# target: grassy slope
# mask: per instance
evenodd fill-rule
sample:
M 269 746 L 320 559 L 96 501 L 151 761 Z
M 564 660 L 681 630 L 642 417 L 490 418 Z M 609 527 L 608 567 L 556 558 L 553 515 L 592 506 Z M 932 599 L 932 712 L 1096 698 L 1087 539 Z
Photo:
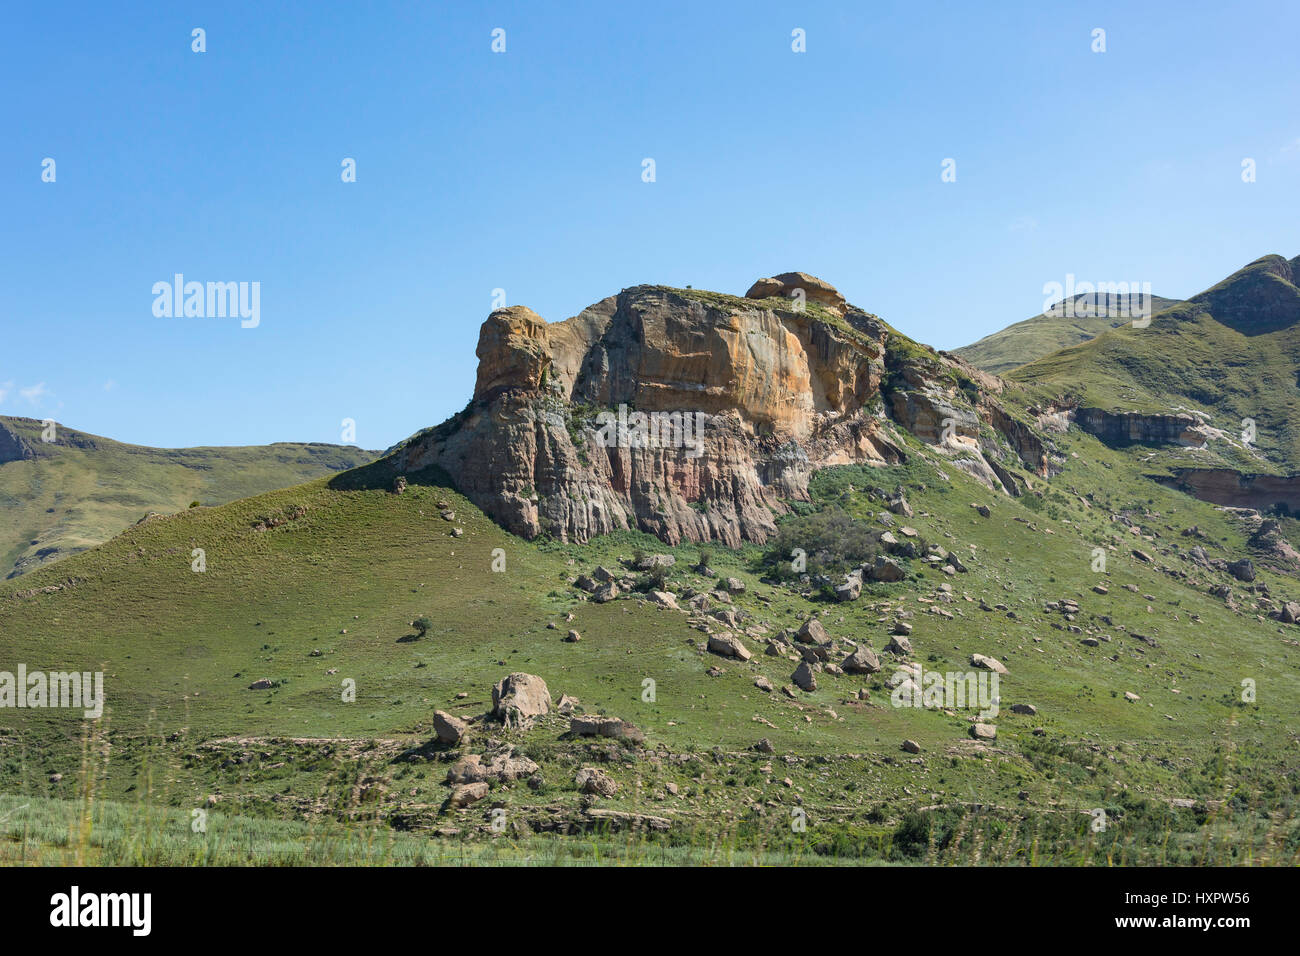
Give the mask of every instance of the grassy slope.
M 637 534 L 612 535 L 585 546 L 525 542 L 507 535 L 432 476 L 415 476 L 404 495 L 360 487 L 342 491 L 323 480 L 131 528 L 105 545 L 23 579 L 26 587 L 77 577 L 76 587 L 27 598 L 0 598 L 4 667 L 105 669 L 110 713 L 94 726 L 66 712 L 0 710 L 0 791 L 67 797 L 92 777 L 100 800 L 192 807 L 217 792 L 224 814 L 289 817 L 326 810 L 353 815 L 367 806 L 367 792 L 387 808 L 432 815 L 444 796 L 445 763 L 393 763 L 400 750 L 429 738 L 434 708 L 472 715 L 488 709 L 491 684 L 513 669 L 540 674 L 552 690 L 637 723 L 661 758 L 602 764 L 622 785 L 607 806 L 668 816 L 696 842 L 729 838 L 749 847 L 851 832 L 859 842 L 892 832 L 909 808 L 973 802 L 1004 809 L 1015 824 L 984 857 L 1023 860 L 1026 821 L 1081 820 L 1076 837 L 1106 844 L 1117 860 L 1295 858 L 1294 775 L 1300 756 L 1292 720 L 1300 705 L 1300 650 L 1275 622 L 1232 612 L 1203 592 L 1221 576 L 1201 573 L 1199 590 L 1131 558 L 1131 546 L 1161 553 L 1192 523 L 1210 535 L 1209 551 L 1231 557 L 1244 552 L 1241 534 L 1221 512 L 1136 478 L 1132 459 L 1074 433 L 1062 440 L 1069 462 L 1042 500 L 994 497 L 948 466 L 949 483 L 919 459 L 879 483 L 904 482 L 926 539 L 975 554 L 971 573 L 954 578 L 953 621 L 924 612 L 943 575 L 928 569 L 902 585 L 875 585 L 854 605 L 824 605 L 760 583 L 750 569 L 758 552 L 714 549 L 713 568 L 750 584 L 738 602 L 775 631 L 821 611 L 831 635 L 886 644 L 887 623 L 898 608 L 913 609 L 915 659 L 928 669 L 967 671 L 970 652 L 990 653 L 1007 663 L 997 746 L 982 749 L 967 738 L 968 715 L 892 708 L 881 679 L 819 674 L 819 690 L 793 701 L 754 688 L 757 673 L 785 685 L 794 663 L 760 653 L 744 665 L 703 654 L 685 616 L 635 601 L 586 604 L 567 583 L 574 574 L 660 544 Z M 493 797 L 523 817 L 580 804 L 571 779 L 580 763 L 609 758 L 607 747 L 564 741 L 558 717 L 515 739 L 543 766 L 545 788 L 497 787 Z M 1159 818 L 1163 833 L 1140 832 L 1153 808 L 1177 796 L 1252 808 L 1208 825 L 1190 809 Z M 1097 649 L 1084 647 L 1041 602 L 1076 597 L 1084 608 L 1079 623 L 1114 637 Z M 1155 513 L 1139 520 L 1154 541 L 1133 541 L 1107 514 L 1126 505 Z M 1103 806 L 1126 824 L 1094 839 L 1078 811 Z M 709 584 L 684 567 L 696 550 L 681 547 L 673 589 Z M 830 470 L 817 481 L 822 493 L 837 498 L 856 472 Z M 304 506 L 304 516 L 267 531 L 253 530 L 263 516 Z M 789 814 L 797 800 L 809 812 L 809 837 L 790 837 Z M 1092 547 L 1113 542 L 1108 576 L 1091 572 Z M 435 622 L 426 640 L 401 642 L 420 613 Z M 454 539 L 436 504 L 449 500 L 466 535 Z M 1009 604 L 1019 619 L 980 610 L 964 596 Z M 436 818 L 460 826 L 483 823 L 478 807 Z M 1131 639 L 1099 615 L 1159 639 L 1155 649 Z M 1046 842 L 1037 859 L 1069 859 L 1070 842 Z M 1259 681 L 1259 703 L 1239 704 L 1241 679 Z M 854 491 L 843 502 L 862 515 L 881 509 Z M 1275 595 L 1293 596 L 1293 581 L 1263 572 Z M 207 573 L 189 570 L 193 546 L 207 550 Z M 341 679 L 356 679 L 357 703 L 340 702 Z M 1091 508 L 1067 491 L 1104 488 Z M 283 682 L 271 692 L 246 689 L 263 675 Z M 746 751 L 761 736 L 773 741 L 775 756 Z M 507 553 L 506 573 L 489 570 L 495 547 Z M 1036 718 L 1009 713 L 1018 700 L 1038 706 Z M 899 752 L 904 737 L 922 744 L 920 759 Z M 655 703 L 640 700 L 646 677 L 658 685 Z M 974 500 L 994 506 L 985 520 L 968 506 Z M 560 640 L 569 626 L 584 635 L 577 645 Z M 850 701 L 861 686 L 870 690 L 870 705 Z M 684 796 L 664 798 L 670 781 Z M 1089 591 L 1104 578 L 1109 595 Z
M 1238 465 L 1252 471 L 1300 471 L 1300 390 L 1296 372 L 1300 365 L 1300 289 L 1263 270 L 1281 257 L 1265 257 L 1197 297 L 1156 316 L 1147 328 L 1121 327 L 1017 369 L 1008 376 L 1042 401 L 1067 396 L 1087 406 L 1149 412 L 1195 409 L 1206 413 L 1211 424 L 1236 439 L 1247 417 L 1256 421 L 1258 455 L 1241 456 Z M 1292 315 L 1294 324 L 1262 331 L 1232 320 L 1236 302 L 1278 303 L 1278 312 Z
M 220 504 L 357 466 L 371 460 L 375 454 L 351 447 L 310 443 L 279 443 L 265 446 L 159 449 L 126 444 L 60 427 L 56 444 L 40 441 L 41 423 L 30 419 L 3 417 L 0 424 L 21 435 L 37 455 L 33 459 L 0 463 L 0 508 L 5 513 L 0 525 L 0 578 L 101 543 L 151 511 L 167 513 L 184 509 L 195 499 L 205 505 Z
M 1041 314 L 1032 318 L 1016 323 L 953 352 L 980 368 L 995 374 L 1005 374 L 1013 369 L 1063 349 L 1089 340 L 1117 326 L 1130 323 L 1132 319 L 1085 315 L 1074 317 Z M 1152 295 L 1153 315 L 1179 303 L 1179 301 Z M 1078 296 L 1075 301 L 1096 297 Z

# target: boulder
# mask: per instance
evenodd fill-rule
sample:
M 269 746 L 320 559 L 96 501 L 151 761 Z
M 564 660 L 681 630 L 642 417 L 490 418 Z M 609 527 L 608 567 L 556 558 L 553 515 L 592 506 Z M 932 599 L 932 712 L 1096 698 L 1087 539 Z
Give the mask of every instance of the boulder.
M 817 684 L 812 666 L 806 661 L 802 661 L 792 674 L 791 679 L 794 684 L 801 689 L 807 692 L 812 692 L 816 690 Z
M 601 736 L 636 743 L 644 743 L 644 733 L 632 724 L 615 717 L 596 715 L 576 715 L 571 718 L 570 725 L 571 732 L 580 737 Z
M 905 576 L 905 571 L 897 561 L 883 555 L 878 555 L 873 566 L 867 572 L 871 580 L 885 582 L 894 582 L 902 580 Z
M 743 661 L 749 660 L 753 655 L 736 636 L 727 632 L 720 632 L 709 636 L 707 648 L 710 652 L 726 657 L 733 658 Z
M 908 656 L 913 653 L 913 649 L 909 639 L 905 636 L 899 635 L 894 635 L 889 643 L 885 648 L 886 652 L 899 656 Z
M 814 617 L 804 623 L 796 633 L 795 639 L 801 643 L 818 644 L 827 643 L 830 639 L 825 629 L 818 618 Z
M 920 745 L 916 742 L 910 739 L 905 739 L 902 744 L 902 749 L 906 752 L 914 754 L 918 754 L 922 751 Z
M 492 693 L 492 714 L 508 726 L 528 727 L 536 717 L 547 715 L 550 708 L 551 698 L 545 681 L 540 677 L 520 672 L 509 674 L 494 686 Z
M 515 756 L 512 749 L 495 755 L 485 764 L 481 755 L 471 754 L 461 758 L 448 771 L 447 784 L 458 784 L 482 782 L 493 780 L 501 782 L 510 782 L 536 773 L 539 768 L 537 764 L 529 758 Z
M 1227 570 L 1234 578 L 1247 583 L 1254 581 L 1256 574 L 1255 568 L 1252 562 L 1249 558 L 1242 558 L 1240 560 L 1227 564 Z
M 862 581 L 859 576 L 854 575 L 848 577 L 844 583 L 836 586 L 835 593 L 837 600 L 841 602 L 849 602 L 857 600 L 860 597 L 862 589 Z
M 755 281 L 744 297 L 752 299 L 762 299 L 774 297 L 787 298 L 795 298 L 797 290 L 802 290 L 805 301 L 818 304 L 838 314 L 842 314 L 846 306 L 846 300 L 833 286 L 823 280 L 803 272 L 788 272 L 769 278 L 762 278 Z
M 850 673 L 874 673 L 881 670 L 881 665 L 878 657 L 870 647 L 864 645 L 859 647 L 845 658 L 841 665 L 844 671 Z
M 582 767 L 575 776 L 574 781 L 581 793 L 604 797 L 611 797 L 618 791 L 618 784 L 604 772 L 594 767 Z
M 467 806 L 487 796 L 489 791 L 489 785 L 485 782 L 470 783 L 458 785 L 453 788 L 447 800 L 448 807 L 453 809 Z
M 442 710 L 436 710 L 433 717 L 433 723 L 436 736 L 441 743 L 453 746 L 459 744 L 469 727 L 468 723 Z
M 994 658 L 976 653 L 971 655 L 970 662 L 972 666 L 990 670 L 1000 674 L 1007 674 L 1008 670 L 1001 662 Z
M 995 725 L 980 723 L 976 723 L 971 726 L 971 736 L 977 739 L 988 740 L 995 739 L 997 733 Z
M 650 600 L 655 604 L 661 607 L 672 610 L 679 610 L 675 595 L 670 592 L 662 591 L 649 591 Z

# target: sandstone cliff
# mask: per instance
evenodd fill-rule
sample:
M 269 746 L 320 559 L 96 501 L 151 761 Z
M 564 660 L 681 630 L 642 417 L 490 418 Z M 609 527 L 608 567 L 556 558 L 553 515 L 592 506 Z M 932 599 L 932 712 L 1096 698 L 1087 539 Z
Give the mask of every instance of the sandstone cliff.
M 530 538 L 542 533 L 577 542 L 618 528 L 639 528 L 674 544 L 682 540 L 765 541 L 791 500 L 807 499 L 808 479 L 817 467 L 858 462 L 884 466 L 906 460 L 907 431 L 990 486 L 1014 495 L 1051 469 L 1051 445 L 996 403 L 1001 380 L 909 341 L 872 315 L 849 304 L 828 284 L 802 272 L 757 281 L 747 297 L 640 285 L 605 299 L 566 321 L 550 324 L 522 305 L 496 310 L 481 327 L 475 395 L 464 413 L 410 440 L 394 452 L 395 467 L 410 472 L 435 464 L 448 471 L 460 490 L 509 530 Z

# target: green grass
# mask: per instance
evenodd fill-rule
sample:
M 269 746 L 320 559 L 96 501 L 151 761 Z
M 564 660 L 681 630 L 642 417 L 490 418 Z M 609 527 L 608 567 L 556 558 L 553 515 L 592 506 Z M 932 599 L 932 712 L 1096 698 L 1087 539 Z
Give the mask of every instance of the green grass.
M 1273 272 L 1291 268 L 1279 255 L 1258 260 L 1207 291 L 1154 317 L 1146 329 L 1124 325 L 1079 345 L 1059 351 L 1010 372 L 1009 379 L 1023 387 L 1029 399 L 1044 402 L 1066 399 L 1082 406 L 1111 410 L 1166 413 L 1198 411 L 1206 414 L 1210 425 L 1223 431 L 1231 441 L 1212 440 L 1210 454 L 1198 456 L 1200 466 L 1224 465 L 1246 471 L 1271 473 L 1300 471 L 1300 390 L 1296 369 L 1300 366 L 1300 290 Z M 1253 451 L 1237 448 L 1245 418 L 1257 423 Z
M 0 577 L 13 577 L 36 566 L 97 545 L 151 512 L 169 513 L 185 509 L 195 500 L 206 506 L 220 504 L 351 468 L 373 459 L 374 453 L 351 447 L 310 443 L 280 443 L 264 446 L 161 449 L 125 444 L 58 426 L 56 443 L 43 443 L 41 422 L 29 419 L 0 417 L 0 428 L 21 439 L 36 456 L 25 460 L 0 460 L 0 507 L 6 516 L 0 526 Z
M 699 547 L 668 548 L 644 535 L 620 532 L 580 546 L 508 536 L 434 474 L 411 475 L 407 492 L 393 495 L 381 466 L 131 527 L 101 546 L 24 577 L 27 589 L 75 579 L 74 587 L 24 598 L 0 597 L 3 667 L 104 669 L 107 716 L 93 725 L 66 711 L 0 710 L 0 792 L 51 801 L 95 800 L 187 815 L 214 794 L 228 819 L 282 825 L 289 844 L 326 822 L 386 847 L 395 821 L 416 821 L 418 842 L 436 858 L 442 841 L 490 842 L 489 808 L 503 807 L 522 839 L 553 820 L 582 820 L 587 802 L 571 782 L 578 766 L 597 763 L 619 783 L 619 793 L 596 806 L 669 819 L 670 831 L 649 844 L 731 849 L 739 861 L 763 862 L 767 854 L 903 862 L 1294 862 L 1298 744 L 1290 725 L 1300 704 L 1300 654 L 1290 632 L 1248 608 L 1237 614 L 1207 592 L 1226 575 L 1171 576 L 1130 556 L 1140 546 L 1177 569 L 1181 528 L 1198 524 L 1213 555 L 1246 554 L 1244 533 L 1225 513 L 1143 479 L 1135 458 L 1073 431 L 1059 440 L 1066 470 L 1022 500 L 992 494 L 915 441 L 905 467 L 826 469 L 814 483 L 815 507 L 833 504 L 865 522 L 884 508 L 862 489 L 903 483 L 923 539 L 960 551 L 971 572 L 951 578 L 918 565 L 903 584 L 869 584 L 859 602 L 831 605 L 761 581 L 762 549 L 710 547 L 713 574 L 747 582 L 735 604 L 771 634 L 820 614 L 832 636 L 885 645 L 890 620 L 909 610 L 916 658 L 926 669 L 966 671 L 971 652 L 993 655 L 1007 664 L 997 742 L 987 748 L 969 740 L 969 714 L 890 707 L 884 676 L 818 675 L 818 691 L 792 699 L 754 687 L 755 676 L 788 684 L 794 662 L 765 655 L 758 635 L 742 636 L 756 656 L 744 665 L 707 654 L 686 616 L 630 598 L 599 605 L 581 600 L 570 579 L 643 550 L 677 554 L 670 589 L 714 585 L 693 570 Z M 544 786 L 495 785 L 489 799 L 467 810 L 443 811 L 448 753 L 411 761 L 397 758 L 431 738 L 434 709 L 474 716 L 489 708 L 491 684 L 516 669 L 542 675 L 551 689 L 644 729 L 648 751 L 569 739 L 558 715 L 527 732 L 476 730 L 468 749 L 481 753 L 491 737 L 513 743 L 540 765 Z M 1088 649 L 1043 602 L 1077 598 L 1082 626 L 1113 640 Z M 1071 824 L 1096 807 L 1113 809 L 1107 840 Z M 306 862 L 315 850 L 287 850 L 266 830 L 267 861 Z M 1151 540 L 1131 536 L 1108 515 L 1130 511 Z M 129 828 L 109 860 L 127 859 L 142 836 Z M 181 859 L 190 844 L 140 852 L 142 859 Z M 1261 571 L 1276 597 L 1292 594 L 1292 579 Z M 1093 547 L 1112 547 L 1105 576 L 1091 571 Z M 1173 798 L 1198 800 L 1201 813 L 1166 814 Z M 1258 681 L 1258 702 L 1239 702 L 1242 678 Z M 433 622 L 424 640 L 405 640 L 421 614 Z M 300 515 L 280 526 L 256 530 L 272 512 Z M 208 571 L 191 572 L 191 549 L 204 548 Z M 943 582 L 953 586 L 954 602 L 932 605 Z M 796 807 L 809 817 L 804 834 L 789 826 Z M 1037 717 L 1011 714 L 1014 702 L 1034 703 Z M 356 681 L 356 702 L 342 701 L 342 680 Z M 919 758 L 898 749 L 905 737 L 922 745 Z M 1156 638 L 1154 648 L 1129 637 L 1119 626 Z M 247 689 L 262 676 L 278 682 L 269 692 Z M 490 570 L 496 548 L 506 554 L 505 573 Z M 759 737 L 771 740 L 773 755 L 750 750 Z M 981 519 L 969 503 L 989 504 L 993 516 Z M 980 599 L 1017 613 L 979 611 Z M 457 513 L 453 523 L 439 517 L 443 501 Z M 654 680 L 655 700 L 642 699 L 645 680 Z M 583 634 L 579 644 L 561 640 L 570 627 Z M 976 804 L 997 818 L 969 817 Z M 892 837 L 904 826 L 905 853 Z
M 1061 350 L 1092 339 L 1113 328 L 1130 323 L 1133 319 L 1081 314 L 1075 316 L 1042 314 L 1014 324 L 953 352 L 987 372 L 1003 375 L 1023 365 Z M 1153 314 L 1177 305 L 1179 301 L 1152 295 L 1151 304 Z

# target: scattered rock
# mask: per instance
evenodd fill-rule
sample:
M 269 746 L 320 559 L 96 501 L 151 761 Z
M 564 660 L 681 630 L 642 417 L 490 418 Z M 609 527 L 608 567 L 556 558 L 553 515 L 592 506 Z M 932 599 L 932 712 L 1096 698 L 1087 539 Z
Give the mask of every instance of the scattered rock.
M 571 718 L 570 729 L 575 735 L 582 737 L 598 736 L 622 740 L 634 743 L 643 743 L 645 738 L 643 732 L 632 724 L 615 717 L 596 715 L 578 715 Z
M 801 689 L 807 692 L 812 692 L 816 690 L 817 685 L 812 667 L 807 661 L 802 661 L 792 674 L 791 679 L 794 684 Z
M 726 657 L 733 658 L 743 661 L 749 660 L 753 655 L 736 636 L 728 632 L 720 632 L 709 636 L 707 648 L 710 652 Z
M 994 658 L 976 653 L 971 655 L 971 665 L 993 671 L 999 674 L 1007 674 L 1008 670 L 1001 662 Z
M 874 673 L 881 670 L 881 665 L 878 657 L 870 647 L 863 644 L 845 658 L 841 665 L 844 671 L 850 673 Z
M 475 782 L 455 786 L 449 795 L 447 803 L 450 808 L 458 808 L 467 806 L 487 796 L 489 791 L 489 785 L 485 782 Z
M 1254 581 L 1256 574 L 1255 568 L 1252 562 L 1249 558 L 1242 558 L 1240 560 L 1227 564 L 1227 570 L 1234 578 L 1247 583 Z
M 869 569 L 868 575 L 872 581 L 893 582 L 902 580 L 905 576 L 905 571 L 898 562 L 889 557 L 882 555 L 878 555 L 873 566 Z
M 672 610 L 679 610 L 675 595 L 670 592 L 656 590 L 648 593 L 652 602 L 661 607 Z
M 575 776 L 574 781 L 581 793 L 604 797 L 612 797 L 618 790 L 618 783 L 600 770 L 593 767 L 582 767 Z
M 436 736 L 441 743 L 454 746 L 460 743 L 468 729 L 469 725 L 463 720 L 441 710 L 436 710 L 433 717 L 433 723 Z
M 814 617 L 806 621 L 796 633 L 795 637 L 800 643 L 818 644 L 827 643 L 830 639 L 825 629 L 818 618 Z
M 905 636 L 896 634 L 885 648 L 885 651 L 896 656 L 908 656 L 913 653 L 913 649 L 909 639 Z

